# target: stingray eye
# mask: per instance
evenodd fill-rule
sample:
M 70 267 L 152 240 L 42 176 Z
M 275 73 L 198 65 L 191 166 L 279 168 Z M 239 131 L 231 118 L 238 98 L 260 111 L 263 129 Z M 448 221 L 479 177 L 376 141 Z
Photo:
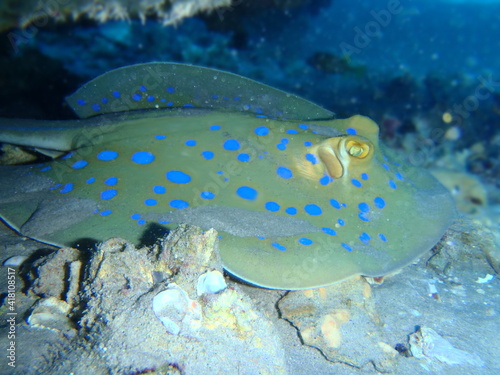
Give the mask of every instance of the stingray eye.
M 346 149 L 349 155 L 356 158 L 360 159 L 364 159 L 365 158 L 369 155 L 371 148 L 370 142 L 366 142 L 357 140 L 348 140 L 346 143 Z

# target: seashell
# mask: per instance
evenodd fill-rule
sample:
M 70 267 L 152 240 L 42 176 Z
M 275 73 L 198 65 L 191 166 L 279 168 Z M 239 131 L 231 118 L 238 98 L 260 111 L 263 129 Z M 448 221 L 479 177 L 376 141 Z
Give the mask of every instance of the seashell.
M 174 283 L 168 285 L 168 289 L 161 292 L 153 298 L 153 311 L 155 315 L 162 323 L 170 334 L 177 335 L 183 331 L 187 332 L 195 330 L 201 326 L 201 321 L 202 317 L 200 305 L 195 301 L 190 299 L 186 292 Z
M 199 297 L 203 294 L 214 294 L 219 292 L 227 288 L 227 285 L 223 276 L 221 272 L 214 270 L 215 271 L 210 271 L 203 274 L 198 278 L 197 289 L 197 293 Z

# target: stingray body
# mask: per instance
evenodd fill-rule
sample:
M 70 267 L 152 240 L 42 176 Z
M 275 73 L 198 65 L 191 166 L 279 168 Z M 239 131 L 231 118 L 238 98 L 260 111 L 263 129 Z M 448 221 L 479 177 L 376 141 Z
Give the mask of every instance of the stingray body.
M 224 267 L 237 277 L 262 287 L 284 289 L 302 289 L 327 285 L 355 275 L 381 276 L 407 265 L 438 242 L 454 217 L 454 207 L 448 192 L 425 171 L 399 162 L 379 141 L 377 124 L 359 115 L 344 120 L 334 119 L 333 113 L 297 97 L 235 75 L 210 69 L 165 63 L 154 63 L 126 67 L 110 72 L 90 82 L 67 99 L 81 119 L 72 121 L 1 120 L 0 141 L 66 154 L 56 160 L 38 165 L 6 167 L 1 168 L 0 214 L 2 219 L 21 234 L 50 244 L 77 245 L 87 239 L 99 242 L 115 235 L 140 244 L 149 236 L 163 233 L 183 223 L 218 229 L 220 237 L 220 253 Z

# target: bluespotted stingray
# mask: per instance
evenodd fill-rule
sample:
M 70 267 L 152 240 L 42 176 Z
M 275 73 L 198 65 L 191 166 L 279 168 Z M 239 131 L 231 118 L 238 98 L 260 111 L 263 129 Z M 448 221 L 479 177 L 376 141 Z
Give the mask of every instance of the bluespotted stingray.
M 379 128 L 372 120 L 358 115 L 345 119 L 336 119 L 333 113 L 298 97 L 236 75 L 211 69 L 171 63 L 150 63 L 116 69 L 94 79 L 66 99 L 80 119 L 67 121 L 40 121 L 1 119 L 0 141 L 34 148 L 47 154 L 62 156 L 44 164 L 1 167 L 0 218 L 21 235 L 58 246 L 77 245 L 89 239 L 97 242 L 112 237 L 121 237 L 138 244 L 149 234 L 169 231 L 184 223 L 218 230 L 220 237 L 220 253 L 223 265 L 229 273 L 258 286 L 280 289 L 303 289 L 328 285 L 356 275 L 382 276 L 409 264 L 438 242 L 454 217 L 455 209 L 449 193 L 426 171 L 401 162 L 379 141 Z

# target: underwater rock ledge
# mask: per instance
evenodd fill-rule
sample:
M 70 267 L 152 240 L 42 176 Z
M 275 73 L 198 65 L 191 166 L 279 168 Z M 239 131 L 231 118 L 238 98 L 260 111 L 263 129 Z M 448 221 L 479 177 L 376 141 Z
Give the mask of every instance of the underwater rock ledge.
M 211 11 L 217 8 L 231 5 L 231 0 L 159 0 L 155 1 L 141 0 L 137 1 L 117 0 L 105 2 L 97 2 L 90 0 L 76 0 L 63 2 L 31 0 L 21 2 L 13 0 L 3 1 L 0 10 L 0 31 L 16 27 L 24 28 L 32 24 L 46 25 L 48 18 L 58 21 L 74 20 L 83 17 L 103 23 L 112 20 L 127 20 L 133 18 L 139 18 L 144 22 L 147 16 L 153 16 L 157 18 L 165 25 L 175 24 L 202 11 Z

